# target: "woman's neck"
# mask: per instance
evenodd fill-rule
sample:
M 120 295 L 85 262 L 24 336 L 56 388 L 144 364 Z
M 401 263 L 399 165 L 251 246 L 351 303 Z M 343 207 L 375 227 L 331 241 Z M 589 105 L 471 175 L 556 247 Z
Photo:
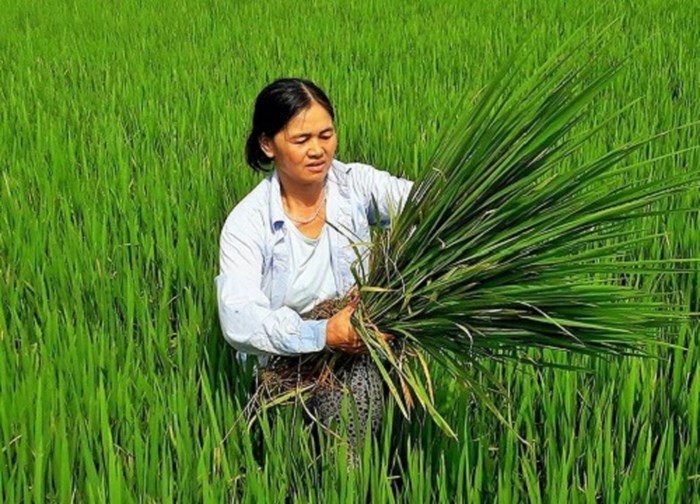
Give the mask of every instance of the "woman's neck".
M 292 211 L 299 210 L 303 212 L 317 208 L 321 201 L 325 197 L 324 184 L 319 184 L 304 186 L 294 186 L 281 180 L 281 197 L 288 210 Z

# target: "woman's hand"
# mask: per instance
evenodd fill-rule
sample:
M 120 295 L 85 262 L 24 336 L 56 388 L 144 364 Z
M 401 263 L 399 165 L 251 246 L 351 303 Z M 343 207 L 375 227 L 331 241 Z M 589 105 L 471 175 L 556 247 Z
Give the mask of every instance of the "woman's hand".
M 328 320 L 326 332 L 326 346 L 329 348 L 355 354 L 364 353 L 366 348 L 360 337 L 357 334 L 351 324 L 351 317 L 357 306 L 358 300 L 355 299 Z
M 359 302 L 359 298 L 356 293 L 358 288 L 354 287 L 351 291 L 350 300 L 349 304 L 338 312 L 328 320 L 326 332 L 326 347 L 339 350 L 349 353 L 356 354 L 366 353 L 367 349 L 365 344 L 357 334 L 351 324 L 351 318 Z M 380 333 L 386 342 L 394 338 L 386 333 Z

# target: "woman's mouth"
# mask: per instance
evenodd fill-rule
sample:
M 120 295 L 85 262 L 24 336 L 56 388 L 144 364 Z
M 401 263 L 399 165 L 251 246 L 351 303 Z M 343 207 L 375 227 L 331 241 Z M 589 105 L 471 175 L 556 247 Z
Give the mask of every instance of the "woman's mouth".
M 309 170 L 313 171 L 321 171 L 323 168 L 325 164 L 324 162 L 317 162 L 315 163 L 311 163 L 306 165 Z

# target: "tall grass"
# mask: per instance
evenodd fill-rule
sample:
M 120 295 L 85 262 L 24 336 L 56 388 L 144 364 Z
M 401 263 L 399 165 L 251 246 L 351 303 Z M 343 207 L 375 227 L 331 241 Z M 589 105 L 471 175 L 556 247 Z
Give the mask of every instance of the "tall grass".
M 242 150 L 254 95 L 268 81 L 283 74 L 309 77 L 328 90 L 338 109 L 341 159 L 362 161 L 413 177 L 438 142 L 443 122 L 462 94 L 476 94 L 515 47 L 527 43 L 535 65 L 591 14 L 600 24 L 621 16 L 617 43 L 600 56 L 603 65 L 636 50 L 632 65 L 596 106 L 600 118 L 637 98 L 640 102 L 597 136 L 589 154 L 699 118 L 700 71 L 692 52 L 700 30 L 699 9 L 682 1 L 596 2 L 423 2 L 410 5 L 369 2 L 188 2 L 3 2 L 0 20 L 0 434 L 0 498 L 3 502 L 266 501 L 393 502 L 445 501 L 692 502 L 700 495 L 699 330 L 695 320 L 663 338 L 680 346 L 652 360 L 573 361 L 593 367 L 590 374 L 491 366 L 513 400 L 501 406 L 529 446 L 463 397 L 457 385 L 438 375 L 437 406 L 460 437 L 455 443 L 422 417 L 406 423 L 390 416 L 378 442 L 365 451 L 363 463 L 348 473 L 343 456 L 330 444 L 317 460 L 298 417 L 285 410 L 250 433 L 237 421 L 252 381 L 251 370 L 237 365 L 219 333 L 213 280 L 217 267 L 218 233 L 227 213 L 258 181 L 244 166 Z M 664 239 L 634 252 L 640 258 L 700 257 L 698 214 L 649 216 L 643 230 L 664 233 Z M 653 286 L 698 311 L 700 274 L 690 273 L 673 277 L 659 276 Z M 698 170 L 699 154 L 689 153 L 657 165 L 657 170 Z M 692 138 L 677 135 L 660 144 L 659 152 L 691 145 Z M 698 207 L 699 196 L 674 199 L 672 207 Z

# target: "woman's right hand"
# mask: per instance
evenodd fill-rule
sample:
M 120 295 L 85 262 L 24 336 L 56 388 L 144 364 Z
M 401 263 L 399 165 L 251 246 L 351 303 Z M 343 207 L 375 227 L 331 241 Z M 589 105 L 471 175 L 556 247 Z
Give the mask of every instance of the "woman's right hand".
M 328 320 L 326 331 L 326 346 L 329 348 L 355 354 L 366 352 L 366 347 L 359 336 L 355 331 L 351 323 L 351 317 L 357 306 L 357 299 L 339 311 Z

